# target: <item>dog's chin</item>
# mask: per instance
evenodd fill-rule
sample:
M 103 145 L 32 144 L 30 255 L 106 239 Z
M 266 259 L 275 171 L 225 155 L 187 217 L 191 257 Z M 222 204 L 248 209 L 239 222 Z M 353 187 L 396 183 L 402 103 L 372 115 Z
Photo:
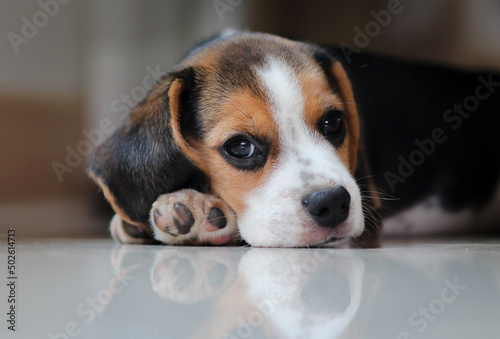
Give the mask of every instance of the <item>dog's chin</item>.
M 294 236 L 289 233 L 280 235 L 267 233 L 268 237 L 262 237 L 262 231 L 259 237 L 248 239 L 243 239 L 253 247 L 274 247 L 297 248 L 343 248 L 348 247 L 352 238 L 356 237 L 359 232 L 350 227 L 346 227 L 340 230 L 333 230 L 321 227 L 314 226 L 313 229 L 299 235 Z
M 350 239 L 354 232 L 352 226 L 346 223 L 340 225 L 334 229 L 330 229 L 318 226 L 314 226 L 313 229 L 302 236 L 297 247 L 312 247 L 317 248 L 324 247 L 333 248 L 342 247 L 349 242 L 349 238 Z
M 332 237 L 322 242 L 310 245 L 308 245 L 308 247 L 313 248 L 343 248 L 349 245 L 349 244 L 351 237 L 344 237 L 340 238 L 336 237 Z
M 304 237 L 299 245 L 295 247 L 320 248 L 337 248 L 346 247 L 349 243 L 352 236 L 351 232 L 335 232 L 331 232 L 326 235 L 322 232 L 317 233 L 313 232 L 308 237 Z

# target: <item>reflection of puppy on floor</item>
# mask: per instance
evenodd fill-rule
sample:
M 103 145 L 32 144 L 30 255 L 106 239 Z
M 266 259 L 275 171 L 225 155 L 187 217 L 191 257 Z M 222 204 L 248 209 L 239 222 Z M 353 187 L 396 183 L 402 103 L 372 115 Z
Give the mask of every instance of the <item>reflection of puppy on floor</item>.
M 199 319 L 188 332 L 192 338 L 337 338 L 350 337 L 350 326 L 359 309 L 366 265 L 353 250 L 283 250 L 250 248 L 246 250 L 235 248 L 194 248 L 188 252 L 169 247 L 159 248 L 151 263 L 151 251 L 142 251 L 143 246 L 121 246 L 116 248 L 111 258 L 117 276 L 128 274 L 134 276 L 127 288 L 127 294 L 134 295 L 133 302 L 137 302 L 138 293 L 143 296 L 149 312 L 153 314 L 171 314 L 169 321 L 174 324 L 186 323 L 185 314 L 191 314 L 193 319 Z M 138 319 L 151 319 L 138 308 L 126 316 Z M 158 322 L 149 331 L 161 333 L 164 323 Z M 147 281 L 143 279 L 145 272 L 150 272 L 150 277 Z M 148 294 L 144 284 L 151 287 Z M 126 297 L 124 291 L 117 298 Z M 185 312 L 177 315 L 175 310 Z
M 223 338 L 339 338 L 348 332 L 349 325 L 355 316 L 360 304 L 364 271 L 364 263 L 354 252 L 296 251 L 290 250 L 280 251 L 253 248 L 244 254 L 239 263 L 236 276 L 227 276 L 231 281 L 230 287 L 213 299 L 209 318 L 201 326 L 192 337 Z M 194 300 L 199 300 L 200 284 L 193 280 L 193 285 L 185 288 L 195 295 Z M 175 278 L 171 275 L 162 277 L 167 281 L 171 281 Z M 194 260 L 198 261 L 199 257 L 195 256 Z
M 263 338 L 340 338 L 348 332 L 349 325 L 355 316 L 360 305 L 364 270 L 364 262 L 352 251 L 314 251 L 299 252 L 292 250 L 252 249 L 241 259 L 236 282 L 221 298 L 217 311 L 240 310 L 236 315 L 233 311 L 233 324 L 226 322 L 222 325 L 209 324 L 214 336 L 240 337 L 249 332 L 259 337 L 258 332 L 264 332 Z

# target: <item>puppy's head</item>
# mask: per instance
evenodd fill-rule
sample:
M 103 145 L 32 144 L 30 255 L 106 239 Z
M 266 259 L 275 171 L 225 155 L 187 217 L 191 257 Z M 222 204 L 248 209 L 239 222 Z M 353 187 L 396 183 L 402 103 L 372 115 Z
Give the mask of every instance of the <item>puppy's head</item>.
M 150 197 L 178 189 L 188 181 L 188 173 L 202 173 L 211 186 L 211 192 L 226 201 L 237 214 L 238 226 L 243 239 L 254 246 L 335 246 L 352 237 L 360 235 L 364 227 L 360 193 L 353 176 L 355 168 L 359 134 L 358 116 L 349 82 L 340 64 L 323 50 L 313 45 L 292 41 L 269 35 L 243 33 L 215 40 L 198 48 L 156 87 L 142 105 L 148 106 L 143 113 L 132 112 L 129 130 L 139 126 L 143 133 L 154 135 L 156 152 L 143 145 L 142 149 L 156 159 L 146 184 L 157 191 L 150 193 Z M 178 172 L 172 168 L 169 158 L 182 163 Z M 163 170 L 163 179 L 161 163 L 171 168 Z M 163 146 L 161 139 L 170 144 Z

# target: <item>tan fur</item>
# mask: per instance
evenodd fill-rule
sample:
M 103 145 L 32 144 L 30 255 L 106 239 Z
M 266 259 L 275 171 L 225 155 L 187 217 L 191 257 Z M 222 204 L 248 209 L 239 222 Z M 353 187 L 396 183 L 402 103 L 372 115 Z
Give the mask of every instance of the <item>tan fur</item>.
M 336 94 L 332 93 L 328 83 L 324 77 L 307 73 L 299 75 L 299 80 L 301 84 L 305 99 L 305 121 L 313 130 L 317 130 L 317 123 L 328 109 L 336 108 L 341 110 L 345 110 L 347 105 L 344 103 L 343 98 Z M 348 121 L 347 126 L 346 141 L 341 147 L 336 150 L 341 160 L 348 169 L 353 173 L 353 169 L 351 169 L 351 149 L 356 149 L 357 145 L 353 145 L 352 142 L 351 134 L 356 132 L 351 129 L 357 127 Z
M 357 152 L 360 134 L 359 118 L 350 82 L 343 68 L 339 62 L 335 62 L 332 67 L 332 72 L 337 80 L 340 91 L 349 114 L 347 116 L 347 126 L 349 132 L 347 136 L 349 141 L 347 144 L 348 148 L 348 156 L 349 160 L 346 164 L 353 175 L 356 168 L 357 156 Z
M 130 114 L 130 127 L 138 124 L 146 117 L 152 116 L 156 114 L 161 114 L 163 111 L 165 103 L 165 98 L 163 94 L 168 87 L 168 82 L 164 81 L 154 88 L 147 98 L 147 102 L 144 104 L 140 104 L 134 108 L 134 109 Z
M 213 148 L 217 147 L 232 136 L 237 134 L 246 133 L 258 138 L 267 139 L 273 146 L 278 147 L 278 130 L 267 103 L 257 98 L 247 91 L 241 91 L 232 94 L 230 99 L 226 100 L 219 108 L 217 114 L 213 117 L 212 122 L 207 128 L 210 132 L 206 139 L 207 147 Z M 279 150 L 275 149 L 274 154 Z
M 349 112 L 348 119 L 348 131 L 351 131 L 348 135 L 349 141 L 350 139 L 348 152 L 349 156 L 349 168 L 353 174 L 356 168 L 357 158 L 358 152 L 361 152 L 361 156 L 365 158 L 364 165 L 367 166 L 366 158 L 363 147 L 360 147 L 359 143 L 360 135 L 360 125 L 359 118 L 350 82 L 345 71 L 339 62 L 336 62 L 332 67 L 332 72 L 336 78 L 347 108 Z M 370 187 L 370 194 L 374 208 L 379 208 L 381 205 L 381 201 L 371 177 L 369 177 L 368 180 Z M 365 173 L 370 173 L 369 169 L 365 168 Z
M 222 104 L 216 118 L 208 128 L 209 133 L 204 144 L 194 142 L 190 142 L 198 157 L 204 164 L 214 194 L 219 196 L 229 204 L 237 214 L 244 210 L 243 193 L 252 191 L 260 185 L 270 173 L 273 160 L 279 152 L 278 130 L 266 103 L 256 98 L 248 92 L 241 92 L 233 94 L 230 99 Z M 218 151 L 219 146 L 234 135 L 244 133 L 270 141 L 273 148 L 269 150 L 269 158 L 264 168 L 258 171 L 241 171 L 226 163 Z
M 174 80 L 171 85 L 168 93 L 171 118 L 171 126 L 174 139 L 177 145 L 187 157 L 191 159 L 199 168 L 205 172 L 207 171 L 204 163 L 198 156 L 196 150 L 191 147 L 186 141 L 184 137 L 182 136 L 179 123 L 180 119 L 179 116 L 181 108 L 179 102 L 180 98 L 180 94 L 182 90 L 182 85 L 180 80 Z

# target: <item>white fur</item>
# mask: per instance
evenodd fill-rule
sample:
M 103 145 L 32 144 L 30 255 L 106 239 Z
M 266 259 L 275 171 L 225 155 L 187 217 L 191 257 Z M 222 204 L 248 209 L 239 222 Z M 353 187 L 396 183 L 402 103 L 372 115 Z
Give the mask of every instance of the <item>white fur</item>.
M 280 153 L 265 184 L 247 194 L 245 212 L 237 217 L 241 236 L 255 246 L 302 246 L 319 244 L 333 237 L 345 238 L 361 234 L 364 225 L 359 188 L 331 144 L 317 132 L 306 125 L 304 117 L 305 110 L 303 92 L 293 69 L 283 61 L 271 57 L 265 66 L 257 71 L 263 88 L 268 94 L 270 101 L 270 109 L 279 129 Z M 303 198 L 314 191 L 322 189 L 332 189 L 339 186 L 344 186 L 351 196 L 350 212 L 347 220 L 335 229 L 318 226 L 302 204 Z M 342 241 L 337 241 L 329 245 L 339 245 Z M 305 176 L 309 180 L 302 180 Z
M 471 208 L 462 210 L 459 212 L 446 211 L 441 205 L 439 198 L 436 196 L 431 196 L 424 201 L 383 221 L 383 232 L 387 235 L 423 235 L 450 234 L 494 231 L 500 222 L 500 189 L 500 184 L 496 191 L 496 195 L 488 205 L 482 210 L 476 211 Z

